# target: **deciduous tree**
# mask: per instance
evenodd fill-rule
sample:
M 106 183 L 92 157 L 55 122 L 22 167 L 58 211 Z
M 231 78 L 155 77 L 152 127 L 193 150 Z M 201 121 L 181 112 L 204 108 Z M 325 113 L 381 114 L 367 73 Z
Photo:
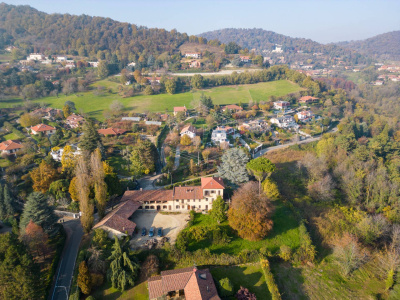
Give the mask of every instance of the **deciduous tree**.
M 48 243 L 48 236 L 39 225 L 35 224 L 31 219 L 30 221 L 27 226 L 26 226 L 24 235 L 22 237 L 23 242 L 26 244 L 29 249 L 31 253 L 35 253 L 38 256 L 43 256 L 44 260 L 50 249 Z
M 33 182 L 33 187 L 34 191 L 45 193 L 48 191 L 50 185 L 58 176 L 57 170 L 50 164 L 48 163 L 44 160 L 42 160 L 38 167 L 34 169 L 29 173 Z
M 92 288 L 92 284 L 91 275 L 89 271 L 87 266 L 86 261 L 82 261 L 79 266 L 79 271 L 77 280 L 77 284 L 81 290 L 83 294 L 88 295 L 90 294 Z
M 228 205 L 226 204 L 224 199 L 220 196 L 219 196 L 213 201 L 212 206 L 212 208 L 210 212 L 210 216 L 219 224 L 227 219 L 227 215 Z
M 106 205 L 107 201 L 107 186 L 105 182 L 105 173 L 103 164 L 101 160 L 101 154 L 99 149 L 96 149 L 91 156 L 91 169 L 94 187 L 95 195 L 97 206 L 99 213 L 99 218 L 102 219 L 105 214 Z
M 185 146 L 189 146 L 192 142 L 191 138 L 187 135 L 186 134 L 182 136 L 180 142 L 180 144 Z

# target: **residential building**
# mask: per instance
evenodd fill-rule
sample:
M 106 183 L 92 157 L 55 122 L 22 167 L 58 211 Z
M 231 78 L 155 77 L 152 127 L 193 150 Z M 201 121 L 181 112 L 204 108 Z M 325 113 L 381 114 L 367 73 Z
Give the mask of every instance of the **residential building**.
M 162 77 L 144 77 L 152 84 L 160 84 L 161 78 Z
M 234 134 L 234 128 L 229 126 L 219 126 L 214 130 L 222 131 L 226 132 L 227 135 L 231 135 Z
M 38 135 L 36 134 L 42 133 L 45 135 L 51 135 L 56 133 L 56 128 L 42 123 L 35 126 L 33 126 L 29 129 L 31 129 L 31 134 Z
M 187 108 L 184 106 L 182 107 L 174 107 L 174 116 L 175 116 L 180 112 L 184 112 L 185 116 L 186 116 L 187 112 Z
M 103 136 L 110 135 L 115 135 L 115 136 L 123 134 L 128 130 L 123 129 L 113 128 L 108 128 L 106 129 L 99 129 L 98 132 L 100 134 L 105 135 Z
M 222 106 L 222 110 L 224 113 L 227 109 L 228 110 L 231 112 L 238 112 L 243 111 L 243 108 L 235 104 L 230 104 L 232 105 L 227 105 L 223 107 Z
M 383 85 L 384 82 L 379 80 L 378 80 L 373 83 L 373 84 L 377 86 L 379 86 Z
M 123 118 L 120 120 L 125 121 L 139 122 L 141 119 L 141 117 L 122 117 Z
M 40 61 L 45 60 L 45 56 L 41 53 L 31 53 L 27 58 L 28 61 Z
M 162 124 L 162 122 L 158 121 L 145 121 L 145 125 L 152 125 L 161 126 Z
M 304 96 L 298 99 L 300 100 L 297 102 L 306 104 L 318 102 L 319 98 L 314 97 L 310 96 Z
M 65 68 L 69 68 L 69 69 L 77 67 L 76 66 L 74 62 L 67 62 L 65 66 Z
M 212 133 L 211 140 L 216 143 L 229 142 L 228 137 L 227 139 L 228 135 L 227 132 L 222 130 L 218 130 L 214 129 Z
M 75 115 L 74 113 L 67 117 L 65 123 L 71 128 L 77 128 L 82 125 L 82 124 L 85 120 L 82 116 L 78 115 Z
M 99 62 L 97 61 L 91 61 L 93 62 L 88 62 L 88 64 L 92 67 L 97 68 L 99 64 Z
M 283 53 L 282 46 L 283 45 L 279 45 L 277 44 L 276 43 L 275 48 L 276 49 L 272 50 L 272 53 Z
M 54 160 L 59 161 L 61 161 L 64 150 L 64 148 L 61 148 L 57 150 L 52 150 L 50 153 L 50 154 Z M 76 145 L 78 144 L 73 144 L 71 145 L 70 145 L 74 152 L 73 151 L 74 156 L 81 154 L 81 149 Z
M 195 136 L 196 138 L 196 128 L 191 125 L 186 125 L 188 126 L 183 127 L 180 133 L 181 136 L 186 135 L 188 135 L 192 140 Z
M 201 179 L 201 186 L 183 186 L 175 187 L 171 190 L 143 190 L 125 191 L 121 200 L 121 204 L 115 209 L 104 217 L 94 228 L 101 228 L 107 231 L 111 237 L 115 235 L 119 237 L 133 234 L 136 224 L 129 219 L 136 210 L 150 210 L 180 212 L 187 212 L 191 210 L 206 211 L 212 209 L 213 201 L 219 196 L 223 197 L 223 193 L 225 188 L 222 178 L 218 177 L 206 177 Z
M 21 145 L 20 141 L 14 140 L 8 140 L 1 143 L 0 144 L 0 150 L 2 154 L 6 154 L 8 155 L 15 154 L 19 149 L 23 148 L 22 143 Z
M 239 57 L 241 62 L 245 63 L 249 63 L 251 60 L 250 61 L 250 56 L 241 56 Z
M 157 276 L 149 277 L 148 282 L 149 300 L 168 299 L 204 300 L 220 300 L 214 281 L 209 269 L 200 270 L 195 267 L 188 267 L 188 268 L 163 271 Z
M 238 125 L 238 129 L 242 131 L 265 131 L 270 129 L 270 128 L 268 124 L 264 119 L 260 119 L 258 120 L 254 120 L 247 122 L 242 123 L 239 127 Z
M 314 114 L 310 111 L 300 111 L 302 112 L 298 112 L 296 115 L 299 121 L 306 122 L 307 122 L 311 121 L 314 116 Z
M 189 65 L 190 68 L 200 68 L 201 66 L 201 62 L 197 60 L 194 60 L 190 62 Z
M 55 57 L 56 62 L 63 62 L 68 60 L 67 56 L 58 55 L 56 56 Z
M 185 53 L 185 57 L 190 58 L 201 59 L 201 53 Z
M 290 129 L 296 129 L 299 127 L 296 122 L 293 116 L 288 115 L 286 116 L 274 118 L 271 118 L 270 121 L 272 124 L 276 124 L 279 128 Z
M 286 101 L 275 101 L 277 102 L 273 102 L 274 108 L 277 109 L 281 110 L 286 109 L 290 107 L 290 103 Z
M 57 114 L 63 115 L 62 114 L 62 110 L 48 107 L 46 108 L 40 108 L 33 111 L 32 114 L 36 115 L 42 118 L 51 119 L 52 119 L 57 116 Z

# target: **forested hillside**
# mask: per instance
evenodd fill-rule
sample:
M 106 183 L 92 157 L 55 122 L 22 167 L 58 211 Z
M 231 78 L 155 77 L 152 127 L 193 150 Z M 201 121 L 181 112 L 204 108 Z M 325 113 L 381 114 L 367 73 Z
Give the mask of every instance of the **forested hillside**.
M 199 35 L 209 40 L 217 39 L 223 43 L 236 42 L 241 46 L 250 49 L 255 49 L 259 51 L 266 50 L 273 50 L 276 44 L 282 45 L 283 50 L 296 52 L 299 51 L 307 53 L 315 53 L 317 52 L 332 55 L 330 56 L 346 55 L 351 56 L 352 52 L 333 44 L 327 45 L 320 44 L 310 39 L 300 38 L 294 38 L 280 34 L 274 32 L 256 28 L 252 29 L 243 29 L 227 28 L 225 29 L 217 30 L 203 33 Z
M 400 31 L 394 31 L 392 32 L 384 33 L 368 39 L 356 41 L 345 42 L 337 43 L 337 45 L 351 49 L 367 55 L 382 59 L 399 60 L 400 58 Z
M 111 54 L 117 54 L 120 59 L 132 59 L 128 55 L 155 54 L 177 51 L 179 46 L 190 39 L 187 34 L 178 33 L 176 30 L 168 31 L 164 29 L 152 29 L 127 23 L 123 23 L 107 18 L 82 15 L 78 16 L 66 14 L 47 14 L 39 11 L 29 6 L 16 6 L 0 3 L 0 48 L 10 45 L 14 45 L 29 52 L 36 52 L 65 53 L 75 55 L 95 57 L 99 51 L 107 51 Z M 198 38 L 192 37 L 190 42 L 199 42 Z

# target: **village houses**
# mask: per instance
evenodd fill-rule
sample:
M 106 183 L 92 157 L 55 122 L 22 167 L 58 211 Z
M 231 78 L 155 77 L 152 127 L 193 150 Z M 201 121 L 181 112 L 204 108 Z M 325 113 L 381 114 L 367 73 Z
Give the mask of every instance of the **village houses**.
M 271 118 L 270 121 L 272 124 L 276 124 L 279 128 L 290 129 L 295 129 L 299 128 L 299 127 L 295 120 L 293 116 L 288 115 L 288 116 L 277 117 L 275 118 Z
M 65 123 L 71 128 L 78 128 L 83 123 L 85 119 L 81 116 L 73 113 L 74 114 L 72 114 L 66 118 Z

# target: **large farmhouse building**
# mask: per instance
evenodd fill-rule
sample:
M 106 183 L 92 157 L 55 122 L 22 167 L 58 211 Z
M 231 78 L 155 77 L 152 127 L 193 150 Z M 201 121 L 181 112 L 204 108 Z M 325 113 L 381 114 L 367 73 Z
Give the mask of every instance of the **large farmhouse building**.
M 223 192 L 225 188 L 222 178 L 218 177 L 206 177 L 201 179 L 201 186 L 183 186 L 175 187 L 171 190 L 140 190 L 126 191 L 121 200 L 121 204 L 115 209 L 103 218 L 94 228 L 101 228 L 109 232 L 110 235 L 117 235 L 118 237 L 126 235 L 132 235 L 136 227 L 135 223 L 129 220 L 135 211 L 140 210 L 152 210 L 172 212 L 187 212 L 191 210 L 203 210 L 207 211 L 211 209 L 214 200 L 219 196 L 223 197 Z

